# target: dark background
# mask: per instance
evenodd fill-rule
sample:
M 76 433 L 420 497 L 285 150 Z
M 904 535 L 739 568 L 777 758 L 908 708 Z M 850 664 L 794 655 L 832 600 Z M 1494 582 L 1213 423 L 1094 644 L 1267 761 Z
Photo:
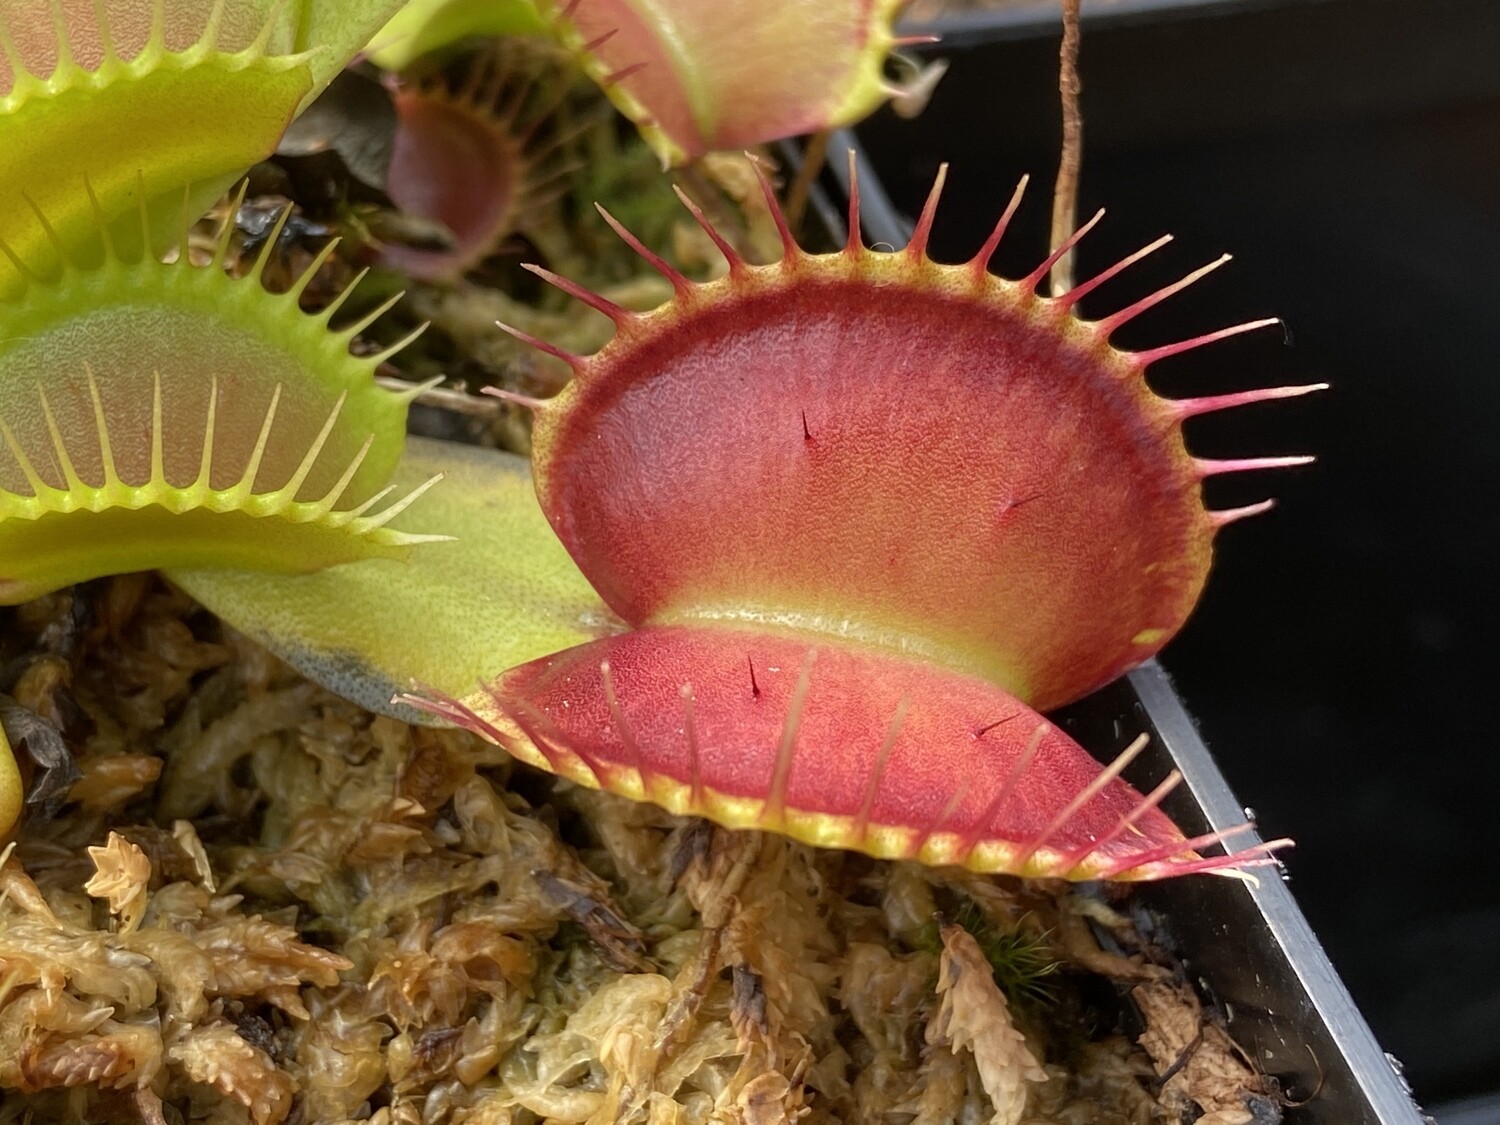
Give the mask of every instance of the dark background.
M 1144 348 L 1268 314 L 1287 320 L 1291 346 L 1270 330 L 1154 366 L 1153 385 L 1175 397 L 1272 384 L 1329 381 L 1333 390 L 1311 398 L 1254 406 L 1190 423 L 1190 444 L 1202 456 L 1318 453 L 1317 466 L 1212 482 L 1214 507 L 1280 496 L 1278 510 L 1227 530 L 1203 605 L 1163 659 L 1238 795 L 1257 811 L 1265 836 L 1293 835 L 1292 888 L 1384 1046 L 1403 1061 L 1419 1097 L 1428 1103 L 1500 1089 L 1500 751 L 1492 718 L 1500 610 L 1492 591 L 1500 555 L 1500 11 L 1496 0 L 1307 0 L 1155 13 L 1139 22 L 1104 19 L 1084 31 L 1082 66 L 1086 139 L 1081 214 L 1111 210 L 1080 252 L 1080 279 L 1169 230 L 1177 242 L 1091 296 L 1083 312 L 1099 317 L 1228 250 L 1237 261 L 1120 332 L 1117 344 Z M 1024 170 L 1037 185 L 997 263 L 1015 277 L 1043 255 L 1057 151 L 1056 32 L 1013 25 L 951 29 L 938 53 L 954 63 L 925 116 L 909 123 L 885 111 L 859 132 L 897 205 L 915 211 L 941 159 L 953 166 L 932 246 L 938 260 L 963 260 L 977 248 Z

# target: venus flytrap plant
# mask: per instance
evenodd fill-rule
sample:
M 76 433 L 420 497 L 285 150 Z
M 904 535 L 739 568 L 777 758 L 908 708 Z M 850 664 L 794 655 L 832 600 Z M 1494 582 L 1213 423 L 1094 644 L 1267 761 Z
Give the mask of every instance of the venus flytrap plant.
M 386 525 L 433 481 L 425 482 L 391 504 L 383 487 L 401 455 L 409 395 L 376 387 L 372 373 L 388 352 L 355 359 L 348 346 L 380 311 L 336 332 L 328 325 L 347 292 L 317 316 L 298 310 L 301 293 L 333 246 L 284 294 L 271 294 L 261 281 L 274 236 L 246 277 L 233 278 L 223 269 L 232 230 L 227 224 L 211 261 L 197 267 L 186 252 L 169 264 L 148 256 L 129 261 L 110 248 L 102 266 L 67 266 L 54 281 L 33 280 L 23 301 L 0 312 L 0 604 L 12 604 L 87 578 L 155 567 L 220 565 L 300 572 L 361 558 L 398 554 L 431 537 L 394 531 Z
M 1200 400 L 1162 400 L 1143 380 L 1151 362 L 1276 322 L 1250 322 L 1140 354 L 1110 345 L 1115 329 L 1208 272 L 1217 262 L 1099 322 L 1079 319 L 1075 302 L 1165 239 L 1054 299 L 1036 292 L 1050 267 L 1093 223 L 1019 282 L 991 276 L 987 267 L 1022 191 L 973 261 L 940 266 L 925 255 L 943 177 L 939 178 L 909 245 L 899 253 L 868 250 L 859 241 L 858 191 L 852 192 L 849 245 L 830 256 L 805 253 L 782 222 L 783 259 L 752 267 L 687 203 L 731 264 L 723 280 L 694 284 L 617 226 L 618 230 L 672 285 L 676 298 L 651 314 L 632 313 L 540 268 L 540 275 L 614 320 L 614 340 L 589 358 L 529 340 L 574 367 L 575 379 L 552 401 L 512 398 L 533 410 L 537 495 L 554 529 L 606 603 L 634 629 L 510 670 L 466 698 L 406 697 L 556 773 L 673 810 L 885 857 L 1065 879 L 1146 879 L 1259 865 L 1278 843 L 1206 858 L 1196 851 L 1234 833 L 1187 840 L 1157 808 L 1179 777 L 1142 796 L 1118 776 L 1145 743 L 1139 739 L 1104 769 L 1036 711 L 1077 699 L 1155 653 L 1181 626 L 1201 592 L 1218 529 L 1269 504 L 1225 512 L 1204 510 L 1200 481 L 1216 473 L 1305 463 L 1306 457 L 1207 463 L 1186 453 L 1180 426 L 1198 413 L 1318 390 L 1286 386 Z
M 575 380 L 553 401 L 508 396 L 536 412 L 534 497 L 515 462 L 424 445 L 398 467 L 404 400 L 369 386 L 376 358 L 351 360 L 349 338 L 296 311 L 298 290 L 279 299 L 222 273 L 223 243 L 209 268 L 155 260 L 158 198 L 137 170 L 135 243 L 121 231 L 117 198 L 78 168 L 90 222 L 45 223 L 6 253 L 27 303 L 0 308 L 17 330 L 0 333 L 0 533 L 10 574 L 0 596 L 15 599 L 95 574 L 165 565 L 190 592 L 328 686 L 385 711 L 410 706 L 482 734 L 526 761 L 566 777 L 685 813 L 884 857 L 1064 879 L 1146 879 L 1264 865 L 1277 842 L 1226 855 L 1199 854 L 1233 832 L 1188 840 L 1158 808 L 1179 776 L 1142 795 L 1120 779 L 1140 740 L 1104 767 L 1038 713 L 1082 696 L 1155 653 L 1182 625 L 1202 590 L 1218 529 L 1263 507 L 1207 512 L 1200 482 L 1215 473 L 1301 464 L 1305 457 L 1209 462 L 1186 453 L 1181 423 L 1198 413 L 1317 390 L 1292 386 L 1179 402 L 1156 397 L 1143 378 L 1153 361 L 1274 322 L 1261 320 L 1135 355 L 1111 347 L 1110 333 L 1221 262 L 1095 323 L 1076 316 L 1077 300 L 1166 240 L 1054 298 L 1036 286 L 1093 222 L 1023 279 L 1008 282 L 987 270 L 1021 191 L 972 262 L 940 266 L 925 255 L 942 177 L 905 251 L 881 253 L 860 244 L 856 188 L 844 250 L 811 256 L 794 241 L 763 178 L 784 246 L 779 263 L 752 266 L 688 203 L 730 266 L 721 280 L 694 283 L 615 225 L 675 294 L 656 312 L 633 313 L 539 268 L 536 272 L 615 322 L 614 340 L 588 358 L 515 333 L 573 367 Z M 689 0 L 644 15 L 625 0 L 543 0 L 542 11 L 666 161 L 849 120 L 878 101 L 896 2 L 775 6 L 749 29 L 759 50 L 728 34 L 719 8 Z M 450 463 L 464 480 L 443 505 L 365 515 L 389 475 L 407 485 Z M 440 526 L 465 542 L 398 576 L 377 556 L 433 539 Z M 733 37 L 735 59 L 776 57 L 780 79 L 746 72 L 723 51 Z M 213 21 L 187 48 L 212 55 L 219 33 Z M 350 563 L 296 579 L 227 570 L 313 570 Z M 309 56 L 282 67 L 316 86 Z M 156 19 L 140 53 L 169 44 Z M 100 37 L 100 72 L 120 61 Z M 426 689 L 388 698 L 412 678 Z

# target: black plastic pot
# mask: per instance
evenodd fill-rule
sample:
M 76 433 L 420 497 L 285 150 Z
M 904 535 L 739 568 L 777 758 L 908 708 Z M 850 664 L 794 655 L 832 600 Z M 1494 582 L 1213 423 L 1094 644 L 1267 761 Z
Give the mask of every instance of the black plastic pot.
M 1122 331 L 1123 347 L 1151 347 L 1252 317 L 1284 316 L 1289 339 L 1255 333 L 1152 368 L 1153 384 L 1170 396 L 1209 394 L 1278 382 L 1331 382 L 1329 394 L 1194 420 L 1188 439 L 1205 457 L 1316 452 L 1313 468 L 1208 482 L 1215 507 L 1281 496 L 1278 511 L 1227 531 L 1207 594 L 1193 620 L 1162 656 L 1236 791 L 1259 809 L 1266 833 L 1299 840 L 1290 861 L 1299 900 L 1382 1042 L 1401 1058 L 1424 1101 L 1479 1097 L 1500 1090 L 1500 883 L 1493 873 L 1494 795 L 1500 788 L 1493 719 L 1500 611 L 1492 580 L 1500 565 L 1500 448 L 1493 437 L 1500 418 L 1500 189 L 1500 5 L 1490 0 L 1285 0 L 1255 4 L 1086 0 L 1082 58 L 1085 151 L 1081 216 L 1107 205 L 1110 212 L 1079 249 L 1083 278 L 1170 230 L 1178 241 L 1084 300 L 1084 315 L 1102 316 L 1229 250 L 1237 261 Z M 1022 172 L 1034 173 L 1033 193 L 1002 250 L 999 272 L 1018 277 L 1045 252 L 1051 183 L 1059 147 L 1057 2 L 952 19 L 932 53 L 952 62 L 926 113 L 913 122 L 882 112 L 858 132 L 898 210 L 914 214 L 941 160 L 953 162 L 931 249 L 941 261 L 972 255 Z

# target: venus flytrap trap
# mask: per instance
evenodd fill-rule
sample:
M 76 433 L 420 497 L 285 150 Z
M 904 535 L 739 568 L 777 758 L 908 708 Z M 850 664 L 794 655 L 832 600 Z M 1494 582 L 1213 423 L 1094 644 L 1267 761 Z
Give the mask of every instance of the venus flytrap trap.
M 1039 877 L 1133 880 L 1260 865 L 1280 842 L 1209 858 L 1196 852 L 1235 833 L 1187 840 L 1158 809 L 1177 776 L 1143 797 L 1118 777 L 1145 743 L 1136 741 L 1105 768 L 1037 712 L 1076 700 L 1154 654 L 1181 627 L 1203 588 L 1217 530 L 1270 504 L 1219 512 L 1204 509 L 1200 481 L 1215 473 L 1305 464 L 1302 457 L 1208 463 L 1186 453 L 1181 423 L 1211 410 L 1308 393 L 1318 386 L 1270 388 L 1208 399 L 1162 400 L 1144 382 L 1151 362 L 1277 322 L 1250 322 L 1142 353 L 1121 352 L 1108 342 L 1114 330 L 1221 264 L 1224 258 L 1098 322 L 1073 312 L 1080 297 L 1164 243 L 1163 239 L 1056 298 L 1036 292 L 1050 267 L 1099 217 L 1018 282 L 992 276 L 987 265 L 1023 195 L 1020 187 L 980 253 L 964 265 L 938 265 L 925 254 L 942 184 L 941 173 L 908 247 L 898 253 L 869 250 L 859 241 L 858 186 L 851 192 L 848 245 L 833 255 L 806 254 L 782 221 L 783 258 L 768 267 L 747 264 L 689 200 L 684 201 L 730 262 L 724 279 L 694 284 L 618 225 L 618 232 L 673 285 L 675 299 L 650 314 L 633 313 L 539 267 L 535 272 L 615 321 L 615 338 L 594 356 L 580 357 L 519 334 L 572 366 L 575 379 L 552 401 L 511 397 L 536 413 L 533 458 L 541 507 L 586 577 L 632 630 L 509 670 L 464 699 L 405 697 L 565 777 L 738 828 L 760 828 L 879 856 Z M 770 182 L 761 177 L 768 204 L 781 216 Z
M 461 83 L 451 84 L 440 76 L 403 79 L 396 85 L 392 98 L 397 117 L 386 186 L 392 201 L 405 212 L 442 223 L 453 236 L 453 247 L 440 251 L 391 244 L 382 255 L 384 263 L 412 277 L 430 281 L 452 281 L 497 251 L 507 238 L 525 229 L 538 210 L 558 191 L 554 157 L 560 138 L 543 135 L 551 111 L 566 90 L 567 78 L 543 74 L 540 66 L 518 65 L 494 49 L 479 57 Z
M 582 66 L 626 117 L 633 121 L 666 166 L 684 164 L 714 150 L 735 150 L 785 137 L 850 124 L 868 115 L 896 90 L 881 75 L 886 57 L 898 43 L 891 26 L 906 0 L 779 0 L 757 4 L 753 20 L 740 7 L 715 0 L 681 0 L 665 5 L 643 5 L 630 0 L 537 0 L 538 9 L 552 24 L 555 36 L 577 55 Z
M 270 155 L 288 122 L 339 70 L 398 4 L 393 0 L 359 0 L 346 4 L 258 0 L 193 0 L 168 6 L 167 0 L 0 0 L 0 180 L 0 299 L 17 296 L 31 275 L 54 276 L 63 266 L 62 244 L 72 256 L 103 253 L 96 213 L 102 213 L 118 241 L 140 240 L 136 214 L 144 199 L 153 251 L 162 251 L 179 230 L 184 186 L 195 217 L 256 162 Z

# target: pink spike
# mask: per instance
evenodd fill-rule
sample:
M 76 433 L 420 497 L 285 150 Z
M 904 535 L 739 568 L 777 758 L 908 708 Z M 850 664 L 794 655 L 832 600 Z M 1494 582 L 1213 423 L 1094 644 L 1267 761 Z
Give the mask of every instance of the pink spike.
M 852 828 L 852 837 L 862 845 L 868 836 L 870 817 L 883 780 L 883 776 L 911 703 L 910 697 L 903 696 L 899 701 L 871 770 L 868 786 Z
M 643 789 L 647 786 L 647 775 L 641 750 L 618 699 L 610 665 L 608 659 L 599 663 L 599 671 L 606 701 L 613 725 L 623 745 L 633 760 L 634 768 Z
M 1034 291 L 1037 285 L 1050 271 L 1055 264 L 1075 247 L 1103 218 L 1105 210 L 1101 208 L 1085 223 L 1076 230 L 1066 239 L 1031 273 L 1017 282 L 1025 290 Z
M 1225 460 L 1195 459 L 1195 469 L 1200 478 L 1224 474 L 1304 466 L 1312 463 L 1317 459 L 1310 455 L 1250 458 Z
M 987 272 L 991 260 L 1022 201 L 1029 182 L 1029 173 L 1021 177 L 1008 204 L 991 233 L 970 264 L 975 272 L 982 275 Z
M 1169 243 L 1173 240 L 1173 235 L 1166 234 L 1086 281 L 1079 284 L 1056 299 L 1065 307 L 1070 307 L 1083 297 L 1099 286 Z
M 972 787 L 973 775 L 966 773 L 959 779 L 959 783 L 935 819 L 928 825 L 910 853 L 913 858 L 921 855 L 934 834 L 942 830 L 961 805 Z
M 555 287 L 581 301 L 614 321 L 617 326 L 628 323 L 637 318 L 635 314 L 584 287 L 549 270 L 533 263 L 523 263 L 521 267 L 535 274 Z
M 679 295 L 686 294 L 692 287 L 691 282 L 678 270 L 648 248 L 635 236 L 608 212 L 602 205 L 596 202 L 594 206 L 603 219 L 628 246 L 671 283 L 674 289 Z
M 940 36 L 931 34 L 921 34 L 919 35 L 908 35 L 896 37 L 891 40 L 891 46 L 900 47 L 935 44 L 942 41 Z
M 1122 857 L 1113 865 L 1099 873 L 1097 877 L 1103 879 L 1111 879 L 1123 872 L 1215 845 L 1221 844 L 1234 836 L 1254 831 L 1254 825 L 1247 821 L 1230 828 L 1209 833 L 1189 839 L 1167 843 L 1144 851 Z M 1216 857 L 1222 860 L 1229 857 Z
M 1147 366 L 1160 360 L 1248 332 L 1271 326 L 1282 325 L 1281 319 L 1273 317 L 1247 322 L 1166 346 L 1134 353 L 1133 358 L 1140 366 Z
M 785 823 L 786 808 L 785 800 L 793 762 L 796 738 L 811 685 L 811 674 L 817 651 L 810 648 L 803 659 L 795 686 L 789 700 L 780 739 L 775 769 L 770 782 L 765 808 L 765 815 L 772 826 Z
M 735 275 L 742 274 L 746 268 L 743 260 L 733 246 L 719 233 L 700 208 L 679 186 L 674 185 L 673 190 L 698 224 L 715 244 L 727 260 L 730 274 Z
M 1268 499 L 1258 503 L 1228 510 L 1209 511 L 1208 515 L 1213 527 L 1217 530 L 1237 521 L 1267 512 L 1273 508 L 1276 503 L 1274 499 Z
M 906 255 L 915 258 L 921 258 L 925 256 L 936 212 L 945 183 L 948 169 L 947 162 L 940 165 L 918 221 L 905 250 Z
M 566 363 L 576 372 L 581 372 L 586 364 L 582 357 L 569 353 L 546 341 L 502 322 L 496 321 L 496 327 L 527 344 Z
M 1295 397 L 1327 389 L 1328 383 L 1306 385 L 1259 388 L 1227 394 L 1189 399 L 1169 400 L 1169 406 L 1178 419 L 1185 419 L 1221 410 L 1262 402 Z
M 852 257 L 863 250 L 860 209 L 860 194 L 858 178 L 858 164 L 856 151 L 851 148 L 848 153 L 849 175 L 848 181 L 849 185 L 848 228 L 845 252 Z
M 644 69 L 650 64 L 646 61 L 641 61 L 618 69 L 606 75 L 599 81 L 599 85 L 604 88 L 619 84 L 630 77 Z
M 566 778 L 569 774 L 561 743 L 552 744 L 544 734 L 537 720 L 545 720 L 545 716 L 522 700 L 510 702 L 504 700 L 491 689 L 490 694 L 496 703 L 515 724 L 546 761 L 551 772 Z M 594 776 L 596 783 L 602 787 L 606 776 L 588 759 L 574 751 L 574 755 Z M 530 713 L 531 722 L 523 713 L 523 709 Z
M 534 413 L 540 413 L 550 408 L 551 404 L 546 401 L 498 387 L 483 387 L 481 393 L 495 397 L 512 404 L 520 406 Z
M 1019 871 L 1073 815 L 1077 813 L 1103 789 L 1117 778 L 1131 762 L 1143 752 L 1149 741 L 1148 735 L 1142 734 L 1136 739 L 1055 815 L 1042 831 L 1029 842 L 1011 861 L 1014 869 Z
M 683 705 L 685 722 L 684 729 L 689 755 L 690 800 L 692 809 L 700 809 L 704 807 L 704 798 L 701 777 L 700 750 L 697 735 L 695 717 L 695 699 L 692 684 L 683 684 L 679 690 Z
M 476 716 L 455 700 L 420 683 L 413 683 L 413 690 L 393 693 L 389 704 L 407 706 L 446 719 L 457 726 L 469 729 L 481 724 Z
M 801 248 L 793 236 L 777 197 L 773 186 L 764 171 L 760 160 L 750 153 L 746 153 L 758 180 L 769 211 L 776 225 L 783 247 L 784 254 L 783 263 L 790 263 L 800 255 Z
M 1284 838 L 1247 848 L 1240 852 L 1220 856 L 1208 857 L 1184 863 L 1175 863 L 1170 866 L 1173 875 L 1185 875 L 1201 873 L 1213 873 L 1222 874 L 1255 868 L 1280 866 L 1280 861 L 1269 852 L 1294 845 L 1294 841 L 1289 838 Z
M 581 4 L 583 0 L 570 0 L 559 14 L 560 19 L 570 20 Z
M 1096 322 L 1100 335 L 1107 337 L 1120 327 L 1140 314 L 1190 286 L 1231 260 L 1232 255 L 1224 254 L 1218 259 L 1192 272 L 1180 280 L 1157 291 L 1108 317 Z
M 1040 720 L 1032 733 L 1025 747 L 1014 763 L 1002 787 L 976 820 L 973 827 L 961 839 L 959 852 L 951 862 L 963 866 L 1008 800 L 1031 765 L 1050 726 L 1045 720 Z
M 615 27 L 598 36 L 594 39 L 582 45 L 582 51 L 586 53 L 592 53 L 602 46 L 619 33 L 619 28 Z
M 1174 768 L 1161 783 L 1124 815 L 1113 829 L 1104 835 L 1066 855 L 1057 867 L 1055 874 L 1060 877 L 1064 877 L 1073 870 L 1090 854 L 1100 850 L 1117 838 L 1148 812 L 1160 805 L 1170 793 L 1174 791 L 1183 780 L 1183 774 Z

